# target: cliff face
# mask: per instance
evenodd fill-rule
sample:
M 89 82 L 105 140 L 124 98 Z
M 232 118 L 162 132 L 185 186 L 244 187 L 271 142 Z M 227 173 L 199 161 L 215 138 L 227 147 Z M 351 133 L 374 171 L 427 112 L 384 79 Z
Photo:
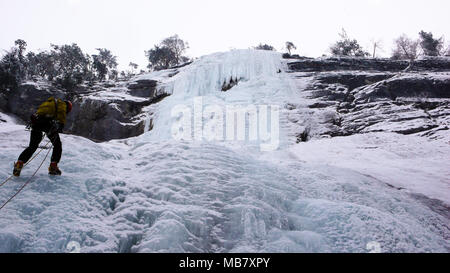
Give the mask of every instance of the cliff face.
M 289 63 L 289 68 L 294 71 L 301 72 L 313 72 L 336 71 L 341 71 L 345 70 L 350 71 L 360 70 L 365 71 L 386 71 L 391 72 L 404 70 L 410 66 L 410 62 L 403 60 L 379 59 L 354 58 L 346 57 L 332 57 L 330 58 L 318 59 L 304 58 L 297 61 L 293 61 Z M 449 58 L 441 57 L 429 58 L 421 59 L 417 60 L 411 65 L 410 69 L 414 71 L 450 71 L 450 63 Z
M 410 134 L 418 133 L 431 137 L 448 130 L 450 125 L 450 58 L 431 58 L 418 60 L 411 65 L 409 62 L 384 59 L 340 58 L 314 59 L 304 58 L 287 60 L 288 72 L 299 85 L 298 92 L 308 107 L 292 104 L 285 105 L 289 119 L 294 125 L 292 132 L 297 141 L 305 141 L 312 137 L 331 136 L 343 136 L 366 132 L 383 131 Z M 54 96 L 65 99 L 70 98 L 75 103 L 64 132 L 85 137 L 97 141 L 103 141 L 133 137 L 152 129 L 155 105 L 172 91 L 164 89 L 165 83 L 182 69 L 175 68 L 142 76 L 123 82 L 107 82 L 81 86 L 71 95 L 43 81 L 23 83 L 16 92 L 0 91 L 0 109 L 5 112 L 14 114 L 26 122 L 39 104 L 50 96 Z M 308 120 L 308 116 L 315 117 Z
M 303 85 L 300 93 L 308 104 L 310 114 L 319 117 L 319 121 L 314 124 L 305 124 L 304 128 L 298 132 L 298 141 L 305 141 L 305 132 L 311 136 L 344 136 L 360 133 L 384 131 L 405 134 L 413 134 L 418 133 L 423 136 L 438 137 L 444 131 L 449 130 L 450 122 L 450 58 L 438 58 L 418 60 L 410 66 L 408 62 L 387 60 L 357 59 L 345 58 L 341 59 L 331 58 L 332 59 L 314 60 L 307 59 L 288 63 L 289 71 L 298 82 L 307 82 L 306 87 Z M 290 111 L 292 116 L 303 114 L 296 105 L 290 105 Z

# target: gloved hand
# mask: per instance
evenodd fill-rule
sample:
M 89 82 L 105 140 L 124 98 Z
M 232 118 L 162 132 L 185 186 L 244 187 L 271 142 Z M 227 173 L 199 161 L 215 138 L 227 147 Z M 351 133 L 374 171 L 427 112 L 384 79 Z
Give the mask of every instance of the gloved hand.
M 30 116 L 30 120 L 27 125 L 26 128 L 27 129 L 29 130 L 30 129 L 34 126 L 36 125 L 38 118 L 37 114 L 33 114 Z
M 38 118 L 37 114 L 32 114 L 30 117 L 30 121 L 31 125 L 33 125 L 37 122 Z

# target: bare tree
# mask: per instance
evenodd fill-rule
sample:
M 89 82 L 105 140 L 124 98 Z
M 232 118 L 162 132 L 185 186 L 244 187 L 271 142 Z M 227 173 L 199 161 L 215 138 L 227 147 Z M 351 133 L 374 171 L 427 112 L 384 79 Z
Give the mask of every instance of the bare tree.
M 446 49 L 443 53 L 443 54 L 441 55 L 446 56 L 450 57 L 450 45 L 448 45 Z
M 445 37 L 443 36 L 441 38 L 442 40 L 442 44 L 439 55 L 442 56 L 450 56 L 450 43 L 447 44 L 445 40 Z M 444 45 L 448 44 L 447 45 L 447 46 Z
M 287 41 L 286 44 L 286 48 L 288 51 L 289 55 L 291 55 L 291 50 L 294 50 L 292 49 L 296 50 L 298 48 L 291 42 Z
M 372 58 L 376 58 L 376 52 L 378 48 L 380 50 L 383 51 L 383 47 L 382 42 L 381 40 L 374 40 L 374 38 L 371 42 L 373 50 Z
M 395 40 L 395 46 L 396 46 L 393 51 L 392 58 L 395 59 L 407 59 L 411 61 L 415 60 L 418 56 L 419 41 L 417 40 L 413 40 L 409 38 L 404 34 Z

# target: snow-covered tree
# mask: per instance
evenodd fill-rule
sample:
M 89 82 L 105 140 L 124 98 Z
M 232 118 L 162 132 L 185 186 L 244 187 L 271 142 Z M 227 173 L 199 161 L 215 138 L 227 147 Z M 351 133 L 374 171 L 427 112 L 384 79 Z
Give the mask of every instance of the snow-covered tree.
M 93 59 L 93 67 L 97 72 L 98 77 L 100 80 L 104 80 L 107 74 L 110 78 L 115 78 L 115 72 L 113 72 L 116 68 L 118 64 L 116 59 L 117 57 L 112 54 L 110 50 L 107 49 L 97 48 L 100 54 L 92 55 Z
M 420 45 L 422 49 L 425 56 L 439 56 L 443 47 L 443 37 L 436 39 L 433 38 L 433 34 L 430 32 L 426 33 L 428 32 L 421 31 L 419 34 L 420 38 Z
M 180 39 L 178 35 L 174 35 L 165 39 L 161 42 L 161 46 L 169 48 L 172 51 L 175 58 L 175 61 L 177 65 L 182 63 L 186 61 L 186 57 L 182 57 L 184 53 L 189 47 L 188 43 Z
M 24 80 L 27 74 L 26 69 L 27 66 L 26 61 L 24 54 L 27 44 L 24 40 L 19 39 L 15 41 L 15 46 L 9 51 L 4 55 L 0 61 L 0 88 L 4 89 L 9 88 L 15 88 L 23 80 Z
M 170 48 L 162 46 L 163 47 L 157 46 L 154 47 L 154 48 L 148 51 L 146 51 L 146 55 L 149 61 L 149 65 L 148 66 L 149 69 L 158 70 L 162 70 L 178 64 L 177 61 L 175 54 Z
M 139 65 L 135 63 L 131 62 L 129 63 L 129 67 L 130 67 L 133 74 L 135 74 L 137 69 L 138 69 Z
M 166 69 L 170 67 L 178 65 L 186 62 L 190 59 L 183 55 L 185 51 L 189 48 L 188 43 L 179 38 L 178 35 L 174 35 L 163 40 L 159 45 L 155 45 L 154 48 L 144 52 L 149 61 L 148 69 L 159 70 Z
M 342 38 L 333 45 L 330 48 L 331 53 L 335 56 L 342 56 L 363 57 L 371 55 L 367 52 L 363 50 L 363 49 L 359 44 L 356 39 L 350 39 L 344 29 L 342 29 L 342 32 L 338 35 Z
M 260 43 L 259 45 L 255 47 L 255 49 L 260 50 L 276 51 L 274 47 L 270 45 L 266 44 L 264 44 Z
M 15 41 L 15 45 L 18 51 L 18 57 L 21 63 L 25 63 L 25 59 L 24 55 L 25 49 L 26 51 L 27 44 L 24 40 L 20 39 L 19 39 Z

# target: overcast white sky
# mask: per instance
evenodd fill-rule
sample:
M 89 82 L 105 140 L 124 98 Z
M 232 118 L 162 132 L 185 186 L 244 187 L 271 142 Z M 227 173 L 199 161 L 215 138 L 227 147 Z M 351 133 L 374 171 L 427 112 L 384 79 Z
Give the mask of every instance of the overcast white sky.
M 93 54 L 96 48 L 108 48 L 117 56 L 121 69 L 126 69 L 130 61 L 138 63 L 142 69 L 148 64 L 143 53 L 166 37 L 177 34 L 191 45 L 186 55 L 196 57 L 219 51 L 224 51 L 234 48 L 249 48 L 262 42 L 273 45 L 277 50 L 281 51 L 286 41 L 291 41 L 298 46 L 297 54 L 316 57 L 328 52 L 329 46 L 339 38 L 338 34 L 344 27 L 349 36 L 357 39 L 368 51 L 371 40 L 381 40 L 384 46 L 383 56 L 390 55 L 394 38 L 404 33 L 416 39 L 420 30 L 431 31 L 436 37 L 445 36 L 450 42 L 450 0 L 444 0 L 288 0 L 152 0 L 0 0 L 0 49 L 9 49 L 18 37 L 27 41 L 29 50 L 34 51 L 48 49 L 50 44 L 77 43 L 85 52 Z

